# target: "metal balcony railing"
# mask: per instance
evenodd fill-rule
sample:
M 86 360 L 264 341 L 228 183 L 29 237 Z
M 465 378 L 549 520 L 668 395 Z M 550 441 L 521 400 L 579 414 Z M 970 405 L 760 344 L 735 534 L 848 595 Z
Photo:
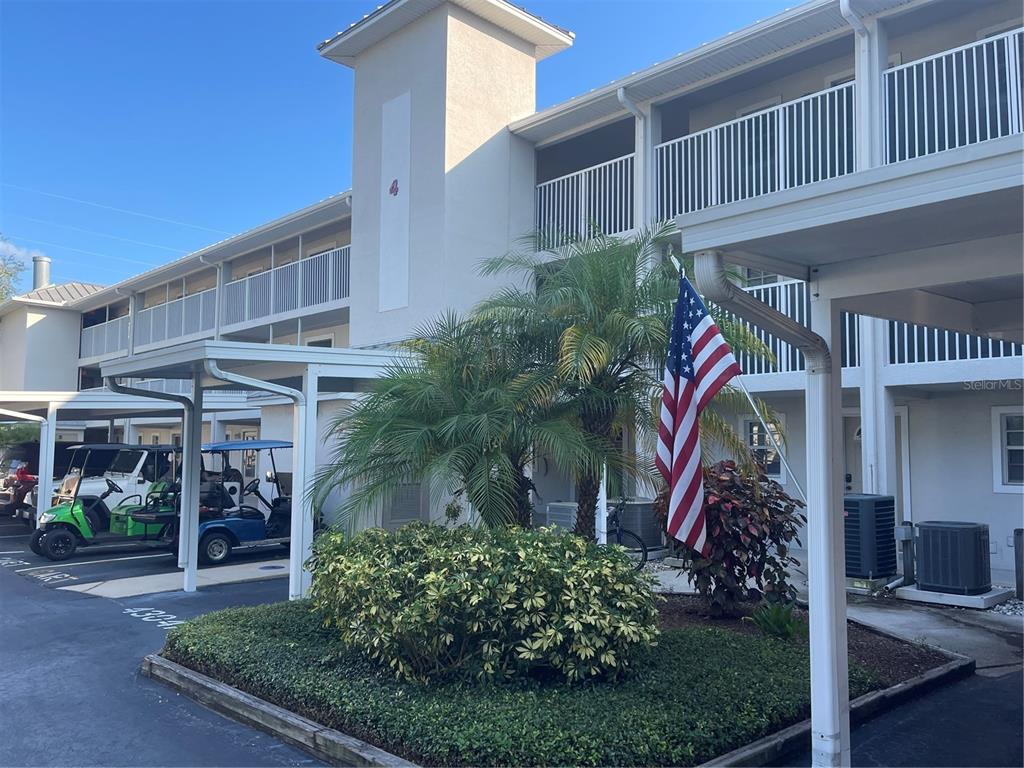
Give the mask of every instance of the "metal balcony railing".
M 348 298 L 350 294 L 350 246 L 337 248 L 225 284 L 225 299 L 223 303 L 222 323 L 226 326 L 264 319 Z
M 543 240 L 542 247 L 551 247 L 567 240 L 583 237 L 595 230 L 608 234 L 618 234 L 634 228 L 634 155 L 630 154 L 536 185 L 536 223 Z
M 129 317 L 125 316 L 82 329 L 80 336 L 80 358 L 85 359 L 118 355 L 127 351 L 128 343 Z
M 1024 30 L 1018 29 L 887 70 L 884 75 L 885 93 L 885 158 L 887 163 L 899 162 L 921 156 L 1022 132 L 1022 82 L 1024 78 Z
M 655 167 L 657 175 L 656 217 L 664 220 L 719 204 L 729 203 L 850 173 L 854 170 L 854 84 L 848 83 L 660 144 L 655 149 Z
M 206 290 L 138 311 L 134 331 L 134 348 L 138 349 L 145 346 L 169 341 L 176 342 L 182 339 L 213 332 L 215 328 L 216 314 L 216 288 L 211 288 Z

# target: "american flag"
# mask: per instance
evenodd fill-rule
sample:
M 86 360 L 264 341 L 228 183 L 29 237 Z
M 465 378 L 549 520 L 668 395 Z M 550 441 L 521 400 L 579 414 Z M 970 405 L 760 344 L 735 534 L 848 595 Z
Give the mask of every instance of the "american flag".
M 681 277 L 665 371 L 656 465 L 670 488 L 667 531 L 671 536 L 704 555 L 709 552 L 704 511 L 704 494 L 699 433 L 699 415 L 706 405 L 730 378 L 742 372 L 732 352 L 699 296 L 686 278 Z

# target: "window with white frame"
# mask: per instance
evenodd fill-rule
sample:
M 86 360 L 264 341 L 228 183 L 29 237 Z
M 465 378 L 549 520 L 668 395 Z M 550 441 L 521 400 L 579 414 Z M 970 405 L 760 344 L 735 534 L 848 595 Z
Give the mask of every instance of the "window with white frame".
M 1016 406 L 992 408 L 993 462 L 993 488 L 996 493 L 1024 493 L 1024 408 Z
M 764 424 L 756 416 L 750 415 L 742 418 L 741 427 L 746 443 L 757 462 L 763 466 L 768 476 L 782 483 L 786 483 L 785 470 L 779 453 L 774 444 L 782 445 L 782 436 L 780 429 L 773 427 L 770 435 Z M 782 416 L 778 415 L 779 426 L 784 428 Z

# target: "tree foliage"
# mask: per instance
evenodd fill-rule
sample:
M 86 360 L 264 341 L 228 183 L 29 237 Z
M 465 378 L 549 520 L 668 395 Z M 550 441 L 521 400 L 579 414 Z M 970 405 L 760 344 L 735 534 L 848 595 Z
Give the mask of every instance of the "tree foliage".
M 789 581 L 788 568 L 800 562 L 789 552 L 793 542 L 799 543 L 798 532 L 806 522 L 802 502 L 787 495 L 779 484 L 760 471 L 754 474 L 741 471 L 733 461 L 722 461 L 704 469 L 705 511 L 710 551 L 706 558 L 681 544 L 676 548 L 692 581 L 713 615 L 735 615 L 741 602 L 762 599 L 770 603 L 791 603 L 796 597 L 795 589 Z M 667 515 L 668 495 L 664 487 L 655 504 L 656 511 L 664 521 Z
M 531 523 L 531 483 L 527 468 L 540 451 L 566 466 L 597 467 L 603 454 L 596 442 L 566 417 L 568 406 L 559 400 L 557 382 L 549 366 L 538 364 L 534 345 L 528 336 L 508 333 L 495 323 L 447 314 L 421 329 L 413 340 L 401 346 L 405 355 L 374 382 L 369 393 L 351 411 L 338 416 L 330 428 L 338 442 L 331 461 L 317 476 L 318 501 L 322 504 L 331 489 L 346 488 L 350 492 L 340 511 L 342 518 L 354 523 L 361 514 L 379 512 L 392 502 L 404 483 L 427 482 L 439 499 L 465 499 L 483 522 L 491 526 Z
M 597 233 L 546 252 L 538 246 L 553 239 L 540 236 L 531 239 L 525 249 L 485 261 L 484 274 L 511 274 L 519 280 L 480 304 L 479 314 L 514 332 L 545 340 L 550 349 L 563 393 L 583 429 L 602 443 L 614 443 L 617 435 L 632 434 L 639 445 L 651 444 L 657 429 L 661 380 L 670 335 L 673 307 L 679 291 L 679 273 L 671 261 L 662 257 L 677 232 L 671 225 L 662 225 L 623 239 Z M 719 448 L 750 466 L 753 462 L 745 441 L 720 414 L 707 409 L 701 423 L 703 447 L 707 453 Z M 592 539 L 601 476 L 599 469 L 575 466 L 576 497 L 578 502 L 577 533 Z M 743 324 L 713 304 L 708 307 L 726 340 L 738 355 L 744 352 L 770 358 L 770 350 Z M 624 467 L 626 475 L 649 481 L 653 478 L 653 465 L 630 456 Z M 728 408 L 749 408 L 741 394 L 727 387 L 720 392 L 716 402 Z M 763 403 L 758 407 L 771 419 L 770 412 Z
M 10 242 L 7 238 L 0 234 L 0 302 L 5 301 L 15 295 L 15 283 L 25 268 L 25 264 L 19 249 Z

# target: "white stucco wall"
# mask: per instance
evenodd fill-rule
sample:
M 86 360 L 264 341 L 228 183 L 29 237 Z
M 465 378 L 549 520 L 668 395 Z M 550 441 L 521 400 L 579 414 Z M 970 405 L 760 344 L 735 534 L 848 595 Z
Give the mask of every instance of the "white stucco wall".
M 514 239 L 528 232 L 532 224 L 533 168 L 532 148 L 506 131 L 507 124 L 535 109 L 533 48 L 459 8 L 442 6 L 378 43 L 357 58 L 355 69 L 353 188 L 360 191 L 353 197 L 352 262 L 353 295 L 351 344 L 357 348 L 406 338 L 416 326 L 447 308 L 467 309 L 501 282 L 497 279 L 486 280 L 477 275 L 480 259 L 507 251 Z M 405 281 L 405 274 L 381 275 L 381 216 L 383 141 L 385 105 L 407 94 L 409 99 L 409 179 L 397 179 L 398 195 L 408 195 L 408 296 L 387 297 L 380 280 Z M 384 263 L 403 270 L 402 258 L 390 252 Z M 397 142 L 395 125 L 388 124 L 388 141 Z M 393 226 L 405 227 L 405 218 Z
M 74 311 L 33 307 L 16 308 L 0 320 L 0 389 L 23 390 L 77 390 L 78 362 L 80 335 L 80 314 Z

